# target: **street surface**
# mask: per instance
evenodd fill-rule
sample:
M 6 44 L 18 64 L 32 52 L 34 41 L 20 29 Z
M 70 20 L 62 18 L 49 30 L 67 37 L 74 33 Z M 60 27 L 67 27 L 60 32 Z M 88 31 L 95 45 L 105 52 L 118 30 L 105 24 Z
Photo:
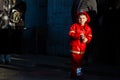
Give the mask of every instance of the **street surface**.
M 0 80 L 73 80 L 70 77 L 70 65 L 68 61 L 70 59 L 61 57 L 45 56 L 41 55 L 39 56 L 33 55 L 35 56 L 31 55 L 33 56 L 13 56 L 12 59 L 12 63 L 8 65 L 2 64 L 0 64 Z M 92 65 L 89 66 L 84 68 L 84 76 L 85 80 L 120 80 L 120 75 L 119 77 L 120 71 L 119 67 L 103 66 L 104 65 L 100 66 L 94 65 L 90 66 Z M 59 64 L 57 63 L 58 61 L 59 63 Z M 39 61 L 40 60 L 42 61 Z M 67 61 L 64 61 L 65 60 Z

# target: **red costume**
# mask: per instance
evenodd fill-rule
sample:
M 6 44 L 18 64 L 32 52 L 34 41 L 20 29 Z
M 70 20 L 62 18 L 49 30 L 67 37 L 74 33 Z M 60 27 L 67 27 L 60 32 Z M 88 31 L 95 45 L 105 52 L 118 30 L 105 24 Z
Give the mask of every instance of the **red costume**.
M 92 31 L 90 27 L 90 26 L 86 23 L 90 21 L 90 18 L 87 13 L 81 13 L 77 15 L 83 14 L 86 15 L 87 19 L 87 21 L 84 26 L 81 26 L 81 24 L 77 23 L 72 24 L 70 27 L 69 33 L 70 41 L 70 49 L 71 53 L 72 67 L 72 75 L 73 77 L 77 77 L 78 76 L 76 72 L 77 70 L 77 68 L 81 68 L 82 62 L 83 57 L 86 49 L 86 44 L 90 42 L 92 38 Z M 88 41 L 84 42 L 82 40 L 82 36 L 81 38 L 82 34 L 84 35 L 87 40 Z

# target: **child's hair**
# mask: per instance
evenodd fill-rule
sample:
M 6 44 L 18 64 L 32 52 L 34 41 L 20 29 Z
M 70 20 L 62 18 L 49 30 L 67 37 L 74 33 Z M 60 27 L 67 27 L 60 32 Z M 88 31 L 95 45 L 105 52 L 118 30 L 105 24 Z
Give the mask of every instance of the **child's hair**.
M 86 12 L 78 12 L 76 15 L 76 19 L 81 15 L 85 15 L 87 18 L 87 23 L 91 22 L 90 21 L 90 17 L 88 13 Z

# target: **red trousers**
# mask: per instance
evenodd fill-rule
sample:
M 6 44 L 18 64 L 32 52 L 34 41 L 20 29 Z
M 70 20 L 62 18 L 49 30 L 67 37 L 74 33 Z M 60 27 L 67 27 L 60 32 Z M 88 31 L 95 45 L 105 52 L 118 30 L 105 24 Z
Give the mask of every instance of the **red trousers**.
M 81 54 L 71 53 L 71 77 L 77 77 L 77 72 L 76 74 L 77 68 L 80 68 L 81 67 L 83 62 L 83 58 L 84 54 Z

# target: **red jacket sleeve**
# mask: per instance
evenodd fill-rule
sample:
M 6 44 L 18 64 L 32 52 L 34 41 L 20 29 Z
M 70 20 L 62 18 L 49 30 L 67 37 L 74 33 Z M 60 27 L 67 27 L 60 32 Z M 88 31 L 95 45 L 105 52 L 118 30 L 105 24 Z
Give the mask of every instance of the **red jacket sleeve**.
M 74 24 L 70 26 L 69 33 L 68 35 L 72 38 L 75 39 L 80 39 L 80 33 L 78 33 L 76 32 L 77 28 L 76 30 L 76 24 L 75 26 Z
M 90 27 L 88 25 L 87 30 L 86 38 L 88 39 L 87 43 L 91 43 L 90 42 L 92 39 L 92 31 Z

